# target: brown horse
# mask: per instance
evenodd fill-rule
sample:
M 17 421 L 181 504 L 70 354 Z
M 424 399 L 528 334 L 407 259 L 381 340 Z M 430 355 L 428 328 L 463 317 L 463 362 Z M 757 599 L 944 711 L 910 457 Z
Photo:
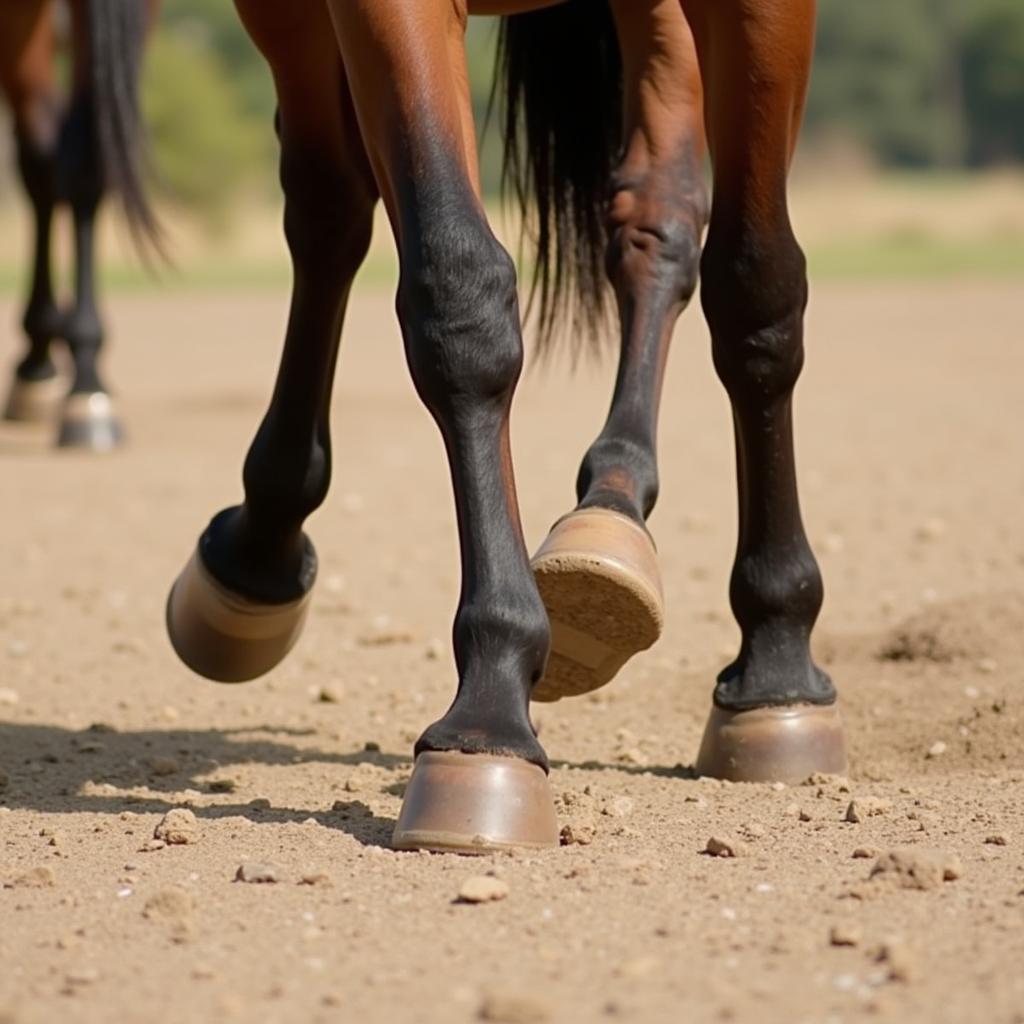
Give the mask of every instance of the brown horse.
M 73 362 L 73 378 L 64 403 L 57 444 L 103 450 L 117 445 L 122 433 L 97 365 L 104 333 L 96 298 L 94 266 L 94 227 L 98 209 L 107 188 L 118 192 L 134 232 L 156 238 L 156 226 L 142 184 L 141 129 L 137 98 L 139 69 L 146 27 L 155 14 L 157 0 L 69 0 L 71 73 L 68 101 L 63 102 L 57 82 L 58 10 L 55 0 L 0 0 L 0 89 L 12 109 L 20 175 L 34 212 L 35 254 L 23 325 L 30 346 L 16 369 L 2 415 L 12 421 L 34 421 L 48 418 L 60 399 L 60 384 L 50 348 L 57 339 L 66 342 Z M 70 207 L 74 221 L 76 270 L 74 301 L 66 312 L 57 307 L 51 275 L 50 240 L 53 215 L 62 202 Z
M 382 197 L 401 257 L 397 309 L 412 378 L 444 436 L 455 496 L 464 582 L 452 634 L 459 686 L 449 710 L 423 733 L 393 841 L 397 847 L 463 851 L 558 842 L 545 755 L 530 721 L 529 699 L 555 699 L 606 684 L 626 659 L 655 640 L 664 620 L 656 554 L 645 524 L 657 496 L 656 418 L 671 331 L 702 275 L 702 305 L 712 333 L 715 366 L 733 404 L 741 523 L 730 598 L 743 635 L 738 657 L 720 674 L 697 769 L 726 778 L 797 780 L 846 765 L 833 684 L 812 662 L 808 640 L 822 600 L 821 578 L 800 521 L 792 442 L 791 394 L 801 367 L 806 264 L 788 222 L 786 180 L 803 104 L 813 38 L 814 0 L 476 0 L 313 0 L 289 5 L 236 0 L 242 19 L 272 68 L 278 95 L 286 233 L 295 266 L 292 306 L 276 388 L 244 465 L 245 501 L 214 516 L 168 601 L 168 630 L 183 661 L 208 678 L 237 682 L 267 671 L 284 656 L 301 629 L 316 571 L 316 554 L 301 525 L 327 494 L 330 469 L 328 411 L 337 346 L 351 282 L 368 248 L 374 204 Z M 607 271 L 622 328 L 619 370 L 607 423 L 582 460 L 577 508 L 557 523 L 531 565 L 521 531 L 509 444 L 509 410 L 523 359 L 514 264 L 491 233 L 481 201 L 464 51 L 465 19 L 472 13 L 504 14 L 501 42 L 508 176 L 525 207 L 536 201 L 537 272 L 533 292 L 544 337 L 566 313 L 579 334 L 600 320 Z M 703 176 L 706 134 L 714 169 L 710 208 Z

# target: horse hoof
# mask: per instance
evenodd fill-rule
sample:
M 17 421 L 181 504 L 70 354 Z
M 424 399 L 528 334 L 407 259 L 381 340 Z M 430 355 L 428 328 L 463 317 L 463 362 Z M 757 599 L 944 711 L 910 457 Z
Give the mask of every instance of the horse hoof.
M 714 706 L 706 726 L 696 764 L 697 774 L 739 782 L 782 782 L 788 784 L 800 784 L 814 773 L 845 774 L 847 765 L 843 727 L 837 705 L 794 704 L 737 711 L 731 711 Z
M 214 681 L 232 683 L 249 681 L 269 671 L 283 659 L 301 634 L 309 603 L 309 593 L 294 601 L 283 604 L 262 604 L 227 590 L 214 579 L 196 551 L 170 590 L 166 612 L 167 629 L 173 648 L 181 660 L 196 673 Z
M 113 411 L 113 406 L 109 395 L 104 392 L 72 393 L 65 402 L 57 440 L 58 447 L 76 448 L 97 451 L 109 451 L 119 446 L 123 440 L 123 431 Z
M 395 849 L 481 854 L 497 850 L 527 847 L 536 848 L 558 846 L 559 832 L 548 777 L 541 767 L 518 758 L 497 755 L 426 751 L 418 755 L 391 842 Z
M 4 408 L 3 419 L 14 422 L 36 423 L 49 421 L 55 414 L 65 387 L 57 375 L 37 380 L 26 380 L 15 376 L 12 381 Z
M 551 701 L 586 693 L 607 684 L 631 656 L 651 646 L 661 634 L 664 617 L 662 589 L 655 548 L 647 531 L 622 513 L 600 508 L 585 508 L 570 513 L 557 522 L 530 564 L 551 623 L 551 650 L 545 674 L 533 689 L 532 700 Z

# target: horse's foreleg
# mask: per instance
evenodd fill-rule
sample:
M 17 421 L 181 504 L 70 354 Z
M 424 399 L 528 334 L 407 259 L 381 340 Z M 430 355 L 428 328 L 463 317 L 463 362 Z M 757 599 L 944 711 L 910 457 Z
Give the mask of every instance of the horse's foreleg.
M 714 364 L 733 405 L 739 492 L 739 539 L 730 588 L 731 603 L 743 635 L 738 658 L 719 675 L 714 707 L 697 764 L 701 772 L 735 778 L 799 781 L 815 771 L 842 771 L 846 760 L 832 683 L 811 659 L 808 640 L 822 602 L 822 580 L 801 522 L 794 460 L 791 398 L 803 361 L 802 323 L 807 291 L 804 257 L 790 227 L 785 185 L 803 103 L 812 48 L 814 0 L 773 0 L 769 2 L 688 0 L 707 94 L 707 120 L 714 172 L 713 203 L 708 237 L 702 259 L 702 302 L 712 335 Z
M 552 654 L 545 677 L 534 693 L 535 699 L 550 700 L 591 690 L 608 682 L 631 655 L 650 646 L 661 632 L 663 616 L 657 558 L 644 524 L 657 499 L 656 426 L 664 372 L 673 326 L 696 288 L 701 236 L 707 217 L 700 77 L 692 37 L 677 0 L 637 3 L 632 0 L 614 0 L 613 9 L 623 58 L 625 155 L 612 180 L 607 216 L 609 244 L 605 265 L 616 296 L 621 332 L 619 366 L 610 410 L 602 430 L 585 455 L 577 479 L 578 509 L 557 523 L 533 563 L 553 628 Z
M 59 399 L 59 386 L 51 356 L 51 344 L 61 333 L 61 317 L 53 295 L 50 246 L 52 219 L 57 196 L 55 175 L 59 111 L 53 65 L 54 36 L 51 5 L 43 0 L 4 6 L 0 13 L 0 87 L 12 109 L 20 176 L 32 207 L 34 224 L 34 253 L 30 287 L 22 324 L 29 343 L 28 352 L 18 364 L 4 410 L 4 418 L 26 421 L 47 420 Z
M 548 622 L 530 572 L 520 526 L 509 445 L 509 411 L 523 359 L 513 262 L 491 233 L 479 200 L 463 41 L 465 10 L 451 0 L 391 0 L 387 5 L 360 0 L 331 0 L 330 5 L 363 132 L 398 244 L 402 272 L 397 303 L 409 367 L 418 393 L 439 426 L 451 465 L 464 578 L 453 633 L 459 687 L 451 707 L 418 739 L 416 768 L 394 837 L 397 846 L 465 849 L 558 841 L 546 778 L 546 758 L 528 718 L 529 693 L 543 669 L 548 647 Z
M 278 93 L 282 183 L 285 195 L 285 231 L 294 269 L 292 301 L 281 362 L 271 401 L 244 463 L 245 501 L 216 515 L 201 537 L 195 557 L 175 585 L 168 606 L 168 626 L 178 654 L 197 672 L 220 681 L 242 681 L 269 671 L 287 652 L 299 634 L 316 572 L 316 555 L 302 528 L 305 518 L 324 501 L 330 481 L 329 407 L 338 344 L 350 286 L 370 244 L 376 191 L 349 97 L 345 77 L 326 11 L 318 5 L 267 5 L 259 0 L 238 3 L 244 22 L 271 65 Z

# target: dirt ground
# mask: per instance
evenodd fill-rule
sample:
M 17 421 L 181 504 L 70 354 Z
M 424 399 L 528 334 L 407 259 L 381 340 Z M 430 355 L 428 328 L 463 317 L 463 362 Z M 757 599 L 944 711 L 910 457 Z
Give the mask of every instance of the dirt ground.
M 670 625 L 661 642 L 597 695 L 536 710 L 570 844 L 549 853 L 478 858 L 393 853 L 387 848 L 417 733 L 444 710 L 454 685 L 448 635 L 458 587 L 456 540 L 442 444 L 408 383 L 388 292 L 356 289 L 335 397 L 336 476 L 329 502 L 310 524 L 322 570 L 305 638 L 282 668 L 249 686 L 219 687 L 193 676 L 173 658 L 161 621 L 166 591 L 210 513 L 239 498 L 241 459 L 268 395 L 286 308 L 282 291 L 116 296 L 109 302 L 115 337 L 108 364 L 132 443 L 109 459 L 48 451 L 45 433 L 2 426 L 0 439 L 0 1023 L 56 1021 L 532 1021 L 1024 1022 L 1024 501 L 1021 282 L 819 286 L 813 292 L 796 424 L 805 516 L 828 588 L 815 648 L 840 688 L 851 752 L 850 777 L 789 788 L 695 780 L 691 771 L 716 672 L 736 649 L 726 595 L 736 521 L 729 415 L 696 311 L 683 318 L 670 368 L 661 439 L 662 497 L 651 523 L 662 557 Z M 530 547 L 570 504 L 577 461 L 604 414 L 613 366 L 610 360 L 571 376 L 565 363 L 526 375 L 512 424 L 521 500 Z M 508 884 L 505 899 L 475 905 L 456 899 L 466 879 L 489 873 Z M 154 850 L 154 829 L 171 808 L 195 813 L 182 842 Z M 0 298 L 0 361 L 14 358 L 16 306 Z M 277 883 L 235 882 L 241 864 L 270 866 Z M 707 856 L 708 838 L 722 839 L 738 856 Z

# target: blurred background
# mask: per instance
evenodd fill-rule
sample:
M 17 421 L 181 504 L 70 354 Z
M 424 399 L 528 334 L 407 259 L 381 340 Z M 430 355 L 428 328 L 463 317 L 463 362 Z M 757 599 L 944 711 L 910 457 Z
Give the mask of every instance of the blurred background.
M 1018 274 L 1024 270 L 1024 5 L 1018 0 L 862 0 L 820 0 L 816 56 L 803 137 L 793 178 L 793 216 L 815 276 L 933 276 L 947 274 Z M 279 227 L 280 199 L 276 182 L 276 140 L 270 128 L 275 98 L 269 76 L 230 5 L 220 0 L 165 0 L 161 21 L 146 58 L 145 99 L 158 193 L 170 228 L 174 265 L 151 280 L 131 252 L 123 227 L 107 217 L 106 284 L 137 288 L 287 282 L 288 265 Z M 13 169 L 10 132 L 0 127 L 0 290 L 8 292 L 21 286 L 28 222 Z M 485 188 L 496 205 L 500 154 L 493 125 L 485 129 L 496 33 L 493 19 L 473 19 L 469 39 L 470 66 L 481 138 Z M 395 274 L 389 233 L 379 230 L 363 277 L 386 284 Z

